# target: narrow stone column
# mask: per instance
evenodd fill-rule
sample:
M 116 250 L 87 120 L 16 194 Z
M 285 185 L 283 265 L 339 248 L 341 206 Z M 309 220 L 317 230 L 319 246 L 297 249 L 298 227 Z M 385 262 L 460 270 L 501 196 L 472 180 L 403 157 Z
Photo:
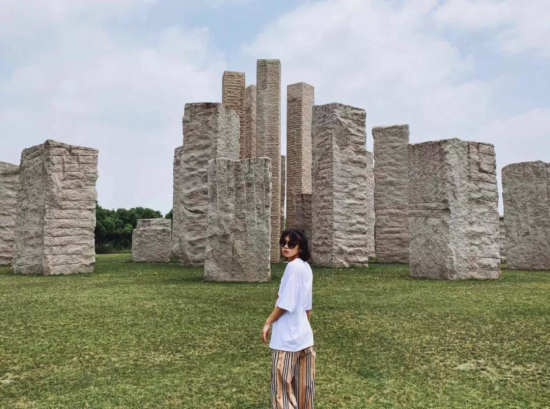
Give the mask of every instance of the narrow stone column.
M 501 263 L 505 263 L 507 262 L 506 253 L 506 239 L 505 226 L 504 217 L 502 216 L 500 217 L 499 218 L 499 229 L 500 257 Z
M 132 256 L 134 262 L 163 263 L 169 263 L 171 250 L 171 237 L 172 221 L 168 219 L 156 218 L 158 219 L 141 219 L 137 221 L 137 225 L 132 234 Z
M 223 281 L 265 282 L 270 280 L 271 206 L 271 181 L 270 158 L 254 158 L 237 161 L 225 159 L 210 160 L 208 169 L 209 201 L 206 259 L 204 273 L 204 280 Z
M 257 108 L 256 112 L 257 130 L 257 153 L 259 157 L 267 157 L 271 159 L 272 182 L 271 231 L 271 262 L 280 262 L 280 251 L 278 247 L 280 226 L 280 189 L 276 188 L 280 185 L 281 174 L 280 151 L 280 110 L 281 66 L 279 60 L 257 60 Z
M 311 225 L 307 226 L 306 220 L 311 220 L 311 215 L 304 214 L 305 207 L 295 208 L 294 204 L 302 203 L 302 195 L 312 195 L 312 144 L 311 137 L 312 113 L 314 102 L 314 87 L 302 82 L 287 86 L 287 154 L 288 158 L 287 209 L 287 226 L 292 227 L 300 227 L 311 232 Z M 304 220 L 298 218 L 298 213 L 303 216 Z M 297 198 L 293 199 L 295 194 Z
M 172 242 L 171 257 L 179 258 L 180 250 L 180 237 L 183 233 L 181 215 L 182 210 L 183 212 L 183 200 L 182 196 L 183 192 L 183 185 L 185 176 L 182 172 L 182 168 L 183 146 L 182 146 L 175 149 L 174 153 L 173 168 L 173 196 L 172 219 L 172 231 L 171 238 Z
M 508 269 L 535 270 L 550 270 L 550 163 L 536 161 L 511 164 L 502 169 L 503 200 L 504 208 L 504 218 L 506 241 L 506 256 Z
M 245 158 L 253 158 L 258 157 L 257 151 L 256 112 L 257 107 L 256 100 L 256 85 L 251 85 L 246 88 L 245 109 L 245 127 L 244 132 L 245 136 L 244 151 Z
M 94 149 L 70 145 L 50 140 L 46 142 L 23 150 L 21 158 L 20 179 L 20 188 L 18 199 L 15 242 L 16 248 L 13 263 L 14 273 L 56 275 L 61 274 L 92 273 L 95 265 L 95 240 L 94 233 L 96 222 L 95 218 L 97 195 L 96 187 L 98 158 L 98 151 Z
M 312 242 L 312 194 L 304 194 L 302 195 L 291 195 L 287 197 L 287 219 L 286 219 L 288 228 L 295 228 L 302 229 L 306 234 L 310 243 Z M 289 212 L 293 213 L 295 222 L 291 223 L 288 217 Z
M 410 145 L 409 194 L 410 272 L 413 277 L 453 280 L 474 278 L 483 279 L 494 279 L 500 276 L 498 193 L 496 175 L 496 163 L 493 145 L 474 142 L 465 142 L 458 139 L 444 140 Z
M 367 249 L 369 257 L 375 257 L 375 219 L 374 196 L 374 160 L 372 152 L 367 151 L 367 199 L 366 203 L 367 213 L 367 230 L 368 240 Z
M 246 151 L 245 130 L 246 119 L 245 118 L 246 109 L 245 72 L 239 72 L 225 71 L 223 75 L 222 86 L 222 104 L 234 110 L 239 117 L 240 122 L 239 137 L 239 157 L 244 159 Z
M 409 263 L 409 242 L 407 214 L 408 210 L 407 198 L 408 194 L 408 159 L 409 125 L 397 125 L 386 127 L 373 127 L 374 153 L 374 175 L 375 181 L 374 192 L 375 214 L 375 251 L 377 260 L 386 263 Z
M 362 109 L 335 103 L 313 107 L 312 141 L 313 145 L 313 167 L 312 171 L 313 189 L 313 232 L 312 249 L 313 261 L 319 265 L 333 267 L 368 266 L 367 208 L 365 204 L 367 200 L 367 180 L 366 171 L 367 163 L 365 122 L 367 113 Z
M 285 227 L 285 216 L 284 211 L 285 207 L 286 189 L 287 184 L 286 183 L 286 157 L 283 155 L 281 155 L 281 193 L 280 212 L 281 216 L 280 223 L 280 235 Z
M 19 180 L 20 166 L 0 161 L 0 266 L 7 266 L 12 264 L 14 249 L 15 226 L 17 210 L 17 197 L 19 189 Z
M 182 181 L 179 196 L 178 216 L 181 221 L 180 248 L 180 265 L 199 266 L 204 265 L 206 246 L 206 236 L 208 205 L 208 161 L 212 159 L 223 158 L 238 160 L 239 156 L 239 118 L 235 111 L 219 103 L 198 103 L 194 104 L 186 104 L 183 125 L 184 140 L 180 171 L 182 176 Z

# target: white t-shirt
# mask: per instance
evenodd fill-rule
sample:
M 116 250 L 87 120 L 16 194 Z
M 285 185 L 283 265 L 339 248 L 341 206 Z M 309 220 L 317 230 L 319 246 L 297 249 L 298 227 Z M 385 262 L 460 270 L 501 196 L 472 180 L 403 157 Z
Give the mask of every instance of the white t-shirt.
M 281 281 L 278 293 L 279 297 L 276 302 L 277 306 L 287 311 L 276 321 L 272 325 L 272 333 L 270 343 L 270 348 L 278 350 L 296 352 L 313 345 L 313 333 L 307 316 L 306 311 L 312 309 L 312 286 L 313 278 L 312 271 L 308 263 L 299 258 L 297 258 L 288 264 Z

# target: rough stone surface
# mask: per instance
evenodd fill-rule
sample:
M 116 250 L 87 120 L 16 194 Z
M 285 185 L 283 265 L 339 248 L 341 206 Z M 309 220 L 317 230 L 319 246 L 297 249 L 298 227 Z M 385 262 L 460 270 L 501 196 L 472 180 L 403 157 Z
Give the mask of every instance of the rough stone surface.
M 18 199 L 15 244 L 15 253 L 13 263 L 14 274 L 43 274 L 50 275 L 84 273 L 92 273 L 95 265 L 95 247 L 94 232 L 96 221 L 95 215 L 97 195 L 96 189 L 98 150 L 65 144 L 48 139 L 45 143 L 23 150 L 21 158 L 20 179 L 20 189 Z
M 505 225 L 504 218 L 502 215 L 499 219 L 499 233 L 500 253 L 500 257 L 501 263 L 505 263 L 507 262 L 506 255 L 506 242 Z
M 374 160 L 372 152 L 367 151 L 367 199 L 366 203 L 367 213 L 367 232 L 368 238 L 367 245 L 367 249 L 369 257 L 375 257 L 375 218 L 374 195 Z
M 313 189 L 313 223 L 312 257 L 314 262 L 319 265 L 333 267 L 368 266 L 367 208 L 365 204 L 367 200 L 367 182 L 366 169 L 367 163 L 365 122 L 367 113 L 362 109 L 334 103 L 313 107 L 312 141 L 313 145 L 313 167 L 312 171 Z
M 502 176 L 507 265 L 508 269 L 539 270 L 550 270 L 550 163 L 536 161 L 508 165 L 502 169 Z
M 204 276 L 204 280 L 221 281 L 263 282 L 270 280 L 271 194 L 271 181 L 270 158 L 254 158 L 235 161 L 224 159 L 210 160 L 208 169 L 209 199 L 208 224 L 207 230 L 208 234 Z
M 409 222 L 410 244 L 410 272 L 413 277 L 453 280 L 474 278 L 483 279 L 499 278 L 500 273 L 498 196 L 494 147 L 488 144 L 451 139 L 410 145 L 409 151 Z
M 409 128 L 407 124 L 385 127 L 373 127 L 374 155 L 374 172 L 375 184 L 374 188 L 375 220 L 375 251 L 377 260 L 386 263 L 409 263 L 408 208 L 408 156 Z
M 134 262 L 167 263 L 170 262 L 171 250 L 171 239 L 172 221 L 169 219 L 141 219 L 137 221 L 137 225 L 132 234 L 132 254 Z
M 19 189 L 19 173 L 20 169 L 18 165 L 0 162 L 0 266 L 6 266 L 12 264 L 14 249 L 15 226 L 17 209 L 17 197 Z
M 281 132 L 280 128 L 281 70 L 280 60 L 257 60 L 257 108 L 256 112 L 257 134 L 257 151 L 258 157 L 267 157 L 271 159 L 272 180 L 271 229 L 271 262 L 280 262 L 279 236 L 280 226 L 280 190 L 276 187 L 280 186 L 281 173 L 280 152 L 280 142 Z
M 280 232 L 282 233 L 285 227 L 285 216 L 284 212 L 285 208 L 286 190 L 286 157 L 283 155 L 281 155 L 281 193 L 280 212 L 281 216 L 280 223 Z
M 311 195 L 312 191 L 312 142 L 311 137 L 312 113 L 314 102 L 314 87 L 302 82 L 287 86 L 287 155 L 288 159 L 287 168 L 287 226 L 292 227 L 306 226 L 311 231 L 311 224 L 298 218 L 297 212 L 308 220 L 312 220 L 310 215 L 303 213 L 307 206 L 299 206 L 303 202 L 302 195 Z M 298 204 L 296 208 L 293 203 Z M 297 196 L 296 200 L 292 196 Z
M 251 85 L 246 88 L 245 109 L 245 125 L 244 132 L 245 136 L 244 151 L 244 158 L 253 158 L 258 157 L 257 150 L 256 113 L 257 104 L 256 103 L 256 85 Z
M 197 103 L 195 104 L 186 104 L 183 124 L 184 142 L 180 168 L 182 179 L 177 207 L 178 217 L 181 222 L 180 247 L 180 264 L 190 266 L 200 266 L 204 265 L 206 247 L 206 239 L 208 204 L 208 161 L 212 159 L 224 158 L 239 160 L 239 119 L 237 113 L 231 109 L 219 103 Z
M 234 110 L 238 114 L 240 122 L 239 140 L 240 158 L 244 158 L 246 153 L 245 130 L 246 118 L 245 120 L 246 106 L 246 97 L 245 74 L 244 72 L 239 72 L 225 71 L 223 75 L 222 86 L 222 104 Z
M 182 210 L 183 197 L 182 196 L 185 176 L 182 172 L 182 166 L 183 146 L 182 146 L 175 149 L 174 153 L 173 168 L 173 204 L 172 211 L 173 215 L 172 226 L 172 233 L 171 238 L 172 242 L 171 257 L 179 258 L 180 244 L 180 237 L 183 233 L 180 213 Z
M 312 236 L 312 194 L 304 194 L 302 195 L 293 195 L 288 197 L 287 202 L 287 215 L 290 210 L 295 217 L 292 223 L 287 216 L 287 228 L 296 228 L 304 230 L 311 244 Z

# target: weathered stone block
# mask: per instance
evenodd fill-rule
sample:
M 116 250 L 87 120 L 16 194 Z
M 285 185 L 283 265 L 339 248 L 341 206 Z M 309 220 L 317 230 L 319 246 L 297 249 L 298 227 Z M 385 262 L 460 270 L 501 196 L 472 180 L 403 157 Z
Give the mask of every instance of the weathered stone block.
M 501 263 L 505 263 L 507 262 L 506 255 L 506 241 L 505 226 L 504 217 L 502 216 L 500 217 L 499 218 L 499 233 L 500 253 L 500 257 Z
M 217 158 L 239 159 L 239 117 L 235 111 L 218 103 L 198 103 L 194 104 L 186 104 L 183 125 L 184 140 L 180 171 L 182 176 L 182 181 L 178 195 L 178 217 L 181 222 L 180 247 L 180 265 L 199 266 L 204 265 L 206 246 L 206 238 L 208 203 L 208 161 Z
M 256 112 L 257 107 L 256 100 L 256 93 L 257 95 L 256 85 L 251 85 L 246 88 L 245 107 L 245 121 L 244 136 L 245 140 L 244 145 L 244 158 L 253 158 L 258 157 L 257 151 Z
M 366 171 L 367 163 L 366 153 L 365 110 L 334 103 L 313 107 L 313 123 L 312 127 L 313 159 L 312 179 L 313 183 L 313 228 L 312 251 L 313 261 L 319 265 L 334 267 L 368 266 L 367 235 L 367 209 L 365 205 L 368 196 Z
M 257 60 L 257 108 L 256 113 L 257 135 L 257 153 L 259 157 L 267 157 L 271 159 L 272 182 L 271 229 L 271 262 L 280 262 L 279 236 L 280 228 L 280 190 L 276 187 L 280 186 L 281 173 L 280 152 L 280 108 L 281 66 L 279 60 Z
M 182 227 L 181 217 L 180 215 L 183 210 L 183 200 L 182 196 L 183 192 L 183 187 L 185 176 L 182 172 L 182 168 L 183 146 L 182 146 L 175 149 L 174 153 L 173 168 L 173 184 L 172 229 L 172 242 L 171 257 L 179 258 L 180 244 L 180 236 L 184 233 Z
M 411 145 L 409 149 L 409 195 L 410 273 L 414 277 L 455 280 L 472 278 L 487 279 L 499 278 L 500 273 L 498 196 L 485 197 L 484 192 L 492 192 L 496 187 L 494 149 L 492 145 L 474 142 L 466 142 L 456 139 L 452 139 Z M 490 170 L 486 171 L 482 163 L 494 163 Z M 483 179 L 485 183 L 478 183 Z
M 408 220 L 407 216 L 408 210 L 407 198 L 408 194 L 408 155 L 409 129 L 408 125 L 397 125 L 393 126 L 373 128 L 374 154 L 374 177 L 375 235 L 375 253 L 378 261 L 388 263 L 409 263 L 409 257 Z
M 134 262 L 163 263 L 170 263 L 171 247 L 171 240 L 172 220 L 159 218 L 157 219 L 141 219 L 137 221 L 137 225 L 132 234 L 132 256 Z
M 374 194 L 374 160 L 373 153 L 367 151 L 367 199 L 366 203 L 367 213 L 367 234 L 368 238 L 367 245 L 367 249 L 369 257 L 375 257 L 375 217 Z
M 502 169 L 502 176 L 505 232 L 506 240 L 506 260 L 508 269 L 543 270 L 550 270 L 550 164 L 540 161 L 511 164 Z
M 288 197 L 287 202 L 287 228 L 295 228 L 302 229 L 306 234 L 311 244 L 312 236 L 312 194 L 295 195 L 297 194 Z M 289 212 L 295 217 L 292 220 L 288 218 Z
M 245 74 L 244 72 L 239 72 L 225 71 L 223 75 L 222 86 L 222 104 L 234 110 L 240 118 L 239 144 L 240 158 L 244 158 L 246 153 L 245 130 L 246 97 Z
M 285 208 L 286 190 L 286 157 L 283 155 L 281 155 L 281 190 L 280 213 L 281 217 L 280 222 L 280 235 L 285 227 L 285 216 L 284 212 Z
M 94 232 L 96 221 L 95 215 L 97 168 L 98 151 L 94 149 L 74 146 L 49 140 L 42 144 L 23 150 L 21 159 L 20 180 L 21 187 L 18 198 L 15 244 L 15 252 L 13 264 L 14 273 L 25 274 L 44 274 L 49 275 L 83 273 L 92 273 L 95 263 L 95 247 Z
M 14 246 L 15 226 L 17 210 L 17 197 L 19 189 L 19 175 L 20 169 L 18 165 L 0 162 L 0 266 L 12 265 Z
M 206 260 L 204 271 L 204 280 L 221 281 L 236 281 L 261 282 L 270 280 L 271 194 L 271 179 L 270 158 L 255 158 L 238 161 L 223 159 L 209 161 L 208 178 L 209 187 L 208 191 L 209 199 Z

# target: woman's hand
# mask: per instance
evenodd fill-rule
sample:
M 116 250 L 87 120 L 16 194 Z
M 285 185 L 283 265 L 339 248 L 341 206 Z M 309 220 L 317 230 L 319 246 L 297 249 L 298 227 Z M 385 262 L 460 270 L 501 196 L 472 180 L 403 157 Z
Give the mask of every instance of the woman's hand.
M 265 322 L 263 327 L 262 334 L 262 341 L 265 345 L 267 342 L 267 337 L 269 333 L 271 328 L 271 324 L 267 322 Z

